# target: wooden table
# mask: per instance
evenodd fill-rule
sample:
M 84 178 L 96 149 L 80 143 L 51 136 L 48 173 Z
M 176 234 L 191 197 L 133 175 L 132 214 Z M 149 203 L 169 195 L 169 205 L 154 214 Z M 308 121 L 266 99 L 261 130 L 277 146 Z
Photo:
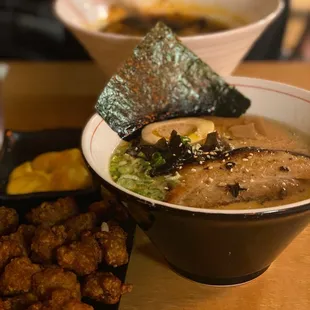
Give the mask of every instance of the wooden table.
M 310 310 L 310 227 L 308 227 L 287 249 L 264 275 L 249 283 L 241 286 L 226 288 L 216 288 L 192 282 L 177 275 L 169 269 L 161 256 L 143 233 L 138 230 L 128 272 L 127 280 L 135 285 L 133 292 L 123 297 L 121 304 L 121 310 L 174 310 L 178 309 L 189 310 L 257 310 L 293 310 Z M 103 86 L 103 79 L 99 69 L 89 63 L 44 64 L 36 63 L 12 63 L 11 70 L 5 85 L 4 92 L 6 127 L 18 130 L 36 130 L 44 128 L 63 127 L 82 127 L 91 114 L 96 99 Z M 239 75 L 264 78 L 283 82 L 310 89 L 310 64 L 300 63 L 249 63 L 241 66 L 235 73 Z

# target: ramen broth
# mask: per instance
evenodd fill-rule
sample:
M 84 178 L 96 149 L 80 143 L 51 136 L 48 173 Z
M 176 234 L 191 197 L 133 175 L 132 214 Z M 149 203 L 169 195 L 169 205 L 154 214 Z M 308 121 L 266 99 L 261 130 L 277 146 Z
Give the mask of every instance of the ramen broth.
M 131 15 L 125 16 L 117 20 L 109 22 L 106 26 L 99 29 L 103 32 L 114 33 L 128 35 L 144 36 L 147 33 L 160 21 L 165 23 L 169 27 L 179 36 L 187 36 L 218 32 L 230 29 L 229 25 L 221 21 L 214 19 L 194 16 L 177 13 L 173 14 L 171 13 L 164 15 Z
M 197 186 L 204 182 L 204 186 L 214 186 L 214 194 L 222 185 L 226 188 L 221 179 L 217 180 L 216 167 L 219 167 L 219 177 L 225 172 L 230 179 L 236 172 L 236 178 L 240 178 L 240 173 L 233 169 L 235 164 L 225 158 L 218 164 L 216 159 L 211 162 L 215 169 L 209 170 L 208 159 L 202 163 L 203 170 L 198 163 L 184 164 L 177 172 L 160 175 L 151 176 L 150 173 L 153 162 L 149 162 L 142 156 L 136 157 L 126 153 L 135 142 L 122 142 L 113 155 L 111 161 L 110 170 L 113 180 L 120 185 L 134 192 L 154 199 L 192 207 L 202 207 L 200 193 L 193 192 L 195 197 L 186 196 L 183 200 L 179 197 L 193 185 L 191 181 L 197 182 Z M 306 166 L 310 167 L 307 162 L 310 151 L 310 138 L 298 130 L 268 118 L 247 115 L 237 118 L 206 117 L 206 119 L 212 121 L 216 132 L 229 145 L 232 150 L 251 148 L 268 150 L 265 155 L 261 153 L 254 154 L 254 158 L 258 155 L 260 161 L 265 160 L 263 156 L 272 156 L 267 161 L 266 169 L 271 166 L 274 156 L 272 152 L 285 151 L 306 155 L 301 157 Z M 223 203 L 210 205 L 210 208 L 227 209 L 247 209 L 269 207 L 295 202 L 310 198 L 310 179 L 296 179 L 291 175 L 290 166 L 295 164 L 293 156 L 287 162 L 283 162 L 271 175 L 275 180 L 274 184 L 269 185 L 278 191 L 278 182 L 280 186 L 280 192 L 283 191 L 284 195 L 273 195 L 266 197 L 252 198 L 244 198 L 244 202 L 233 198 L 235 192 L 224 193 Z M 259 188 L 264 188 L 265 184 L 261 182 L 260 175 L 255 175 L 256 168 L 249 166 L 249 162 L 253 156 L 250 152 L 250 156 L 240 160 L 239 167 L 245 163 L 250 169 L 245 168 L 243 172 L 245 181 L 243 185 L 238 183 L 238 190 L 243 196 L 246 191 L 247 182 L 255 185 Z M 208 184 L 205 179 L 212 171 L 212 178 Z M 155 163 L 161 165 L 158 154 Z M 228 168 L 227 163 L 232 165 L 227 172 L 224 167 Z M 201 172 L 195 179 L 195 175 L 200 168 Z M 213 197 L 203 197 L 206 202 Z M 251 179 L 247 175 L 247 171 L 252 174 Z M 226 195 L 232 198 L 226 200 Z M 287 154 L 283 152 L 284 159 Z M 203 174 L 204 180 L 200 179 Z M 261 171 L 259 166 L 257 171 Z

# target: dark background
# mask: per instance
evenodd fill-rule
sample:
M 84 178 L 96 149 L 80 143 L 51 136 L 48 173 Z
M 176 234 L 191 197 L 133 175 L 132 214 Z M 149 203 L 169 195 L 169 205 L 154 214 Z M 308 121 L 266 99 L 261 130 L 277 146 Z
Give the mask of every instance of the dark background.
M 55 17 L 52 10 L 52 0 L 0 0 L 0 60 L 42 60 L 46 61 L 65 60 L 84 60 L 89 59 L 87 53 L 74 38 Z M 282 58 L 281 48 L 286 25 L 289 15 L 289 0 L 286 0 L 286 8 L 282 14 L 266 31 L 247 56 L 247 59 L 254 60 L 276 60 Z

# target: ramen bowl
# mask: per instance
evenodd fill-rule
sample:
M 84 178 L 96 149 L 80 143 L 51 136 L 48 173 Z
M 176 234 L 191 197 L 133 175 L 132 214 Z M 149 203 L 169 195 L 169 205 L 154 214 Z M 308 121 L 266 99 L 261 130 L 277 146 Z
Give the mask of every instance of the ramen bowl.
M 180 38 L 182 42 L 207 63 L 220 75 L 230 75 L 268 25 L 279 15 L 283 8 L 283 0 L 217 0 L 215 5 L 213 0 L 179 0 L 164 1 L 154 0 L 150 1 L 134 0 L 129 2 L 141 11 L 154 13 L 171 12 L 191 12 L 191 14 L 203 17 L 211 16 L 215 19 L 230 25 L 231 29 L 215 33 L 189 36 Z M 108 14 L 110 0 L 56 0 L 55 7 L 56 15 L 71 31 L 85 48 L 89 54 L 100 66 L 107 80 L 113 74 L 121 63 L 131 54 L 134 47 L 141 41 L 142 37 L 136 36 L 100 32 L 99 28 L 103 25 Z
M 193 280 L 214 285 L 231 285 L 245 282 L 255 278 L 267 270 L 279 255 L 308 224 L 310 219 L 310 199 L 296 203 L 267 208 L 236 210 L 190 208 L 185 206 L 175 205 L 150 199 L 134 193 L 116 184 L 112 179 L 109 173 L 109 163 L 111 155 L 121 141 L 119 137 L 105 122 L 99 115 L 95 114 L 89 121 L 84 129 L 82 136 L 82 150 L 86 160 L 93 172 L 104 186 L 114 193 L 128 210 L 137 223 L 155 245 L 173 269 L 180 274 Z M 237 87 L 241 92 L 253 101 L 248 113 L 270 118 L 292 126 L 310 136 L 310 92 L 283 84 L 263 80 L 238 77 L 230 77 L 225 80 Z

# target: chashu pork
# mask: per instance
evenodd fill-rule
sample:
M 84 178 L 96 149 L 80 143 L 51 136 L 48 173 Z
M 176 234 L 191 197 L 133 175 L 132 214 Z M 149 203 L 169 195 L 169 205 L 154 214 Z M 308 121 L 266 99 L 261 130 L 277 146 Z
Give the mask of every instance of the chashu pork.
M 183 181 L 169 192 L 168 202 L 171 203 L 190 207 L 205 208 L 214 208 L 233 203 L 252 201 L 256 201 L 261 202 L 273 200 L 282 199 L 291 195 L 309 190 L 310 186 L 310 157 L 286 151 L 280 151 L 252 148 L 240 148 L 228 152 L 219 159 L 210 160 L 201 165 L 188 165 L 180 172 Z

